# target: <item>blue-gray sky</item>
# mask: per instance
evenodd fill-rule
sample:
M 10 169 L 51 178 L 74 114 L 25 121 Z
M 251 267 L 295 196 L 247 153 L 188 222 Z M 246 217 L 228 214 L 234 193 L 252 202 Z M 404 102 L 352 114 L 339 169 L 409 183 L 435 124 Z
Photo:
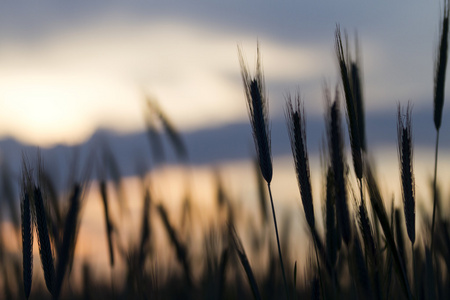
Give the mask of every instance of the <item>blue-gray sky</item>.
M 337 24 L 348 31 L 351 43 L 357 30 L 362 54 L 367 111 L 395 111 L 397 102 L 412 101 L 416 110 L 432 106 L 433 65 L 438 39 L 441 5 L 439 1 L 410 3 L 343 1 L 336 2 L 286 1 L 275 3 L 271 1 L 163 1 L 154 3 L 150 1 L 84 1 L 78 2 L 45 1 L 37 3 L 2 3 L 0 12 L 0 136 L 8 135 L 30 143 L 45 145 L 56 143 L 75 143 L 85 140 L 100 127 L 129 132 L 143 129 L 142 100 L 144 93 L 155 97 L 180 129 L 189 131 L 239 122 L 247 118 L 237 55 L 237 45 L 241 45 L 251 70 L 255 59 L 256 40 L 260 42 L 272 118 L 282 117 L 285 92 L 300 90 L 308 115 L 317 116 L 323 114 L 322 88 L 324 80 L 333 85 L 339 80 L 334 55 L 334 32 Z

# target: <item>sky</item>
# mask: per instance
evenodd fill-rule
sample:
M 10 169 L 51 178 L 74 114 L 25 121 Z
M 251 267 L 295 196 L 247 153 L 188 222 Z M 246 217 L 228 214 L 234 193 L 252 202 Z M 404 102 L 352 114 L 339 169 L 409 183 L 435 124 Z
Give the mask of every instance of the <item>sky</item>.
M 324 82 L 332 86 L 340 81 L 334 50 L 334 36 L 337 24 L 348 33 L 351 46 L 357 31 L 362 58 L 369 135 L 379 141 L 387 136 L 396 143 L 395 115 L 398 103 L 412 102 L 418 120 L 430 120 L 425 127 L 414 123 L 413 130 L 433 148 L 434 136 L 432 121 L 433 67 L 439 34 L 439 22 L 442 9 L 440 1 L 291 1 L 244 1 L 240 0 L 148 1 L 43 1 L 34 3 L 4 2 L 0 3 L 0 139 L 11 137 L 23 143 L 48 147 L 57 144 L 75 145 L 87 140 L 99 129 L 115 130 L 121 133 L 139 132 L 145 128 L 144 115 L 145 97 L 155 99 L 180 131 L 184 132 L 189 148 L 196 150 L 199 164 L 227 158 L 236 161 L 236 165 L 228 166 L 236 175 L 236 199 L 242 198 L 253 186 L 241 183 L 250 176 L 242 170 L 243 155 L 249 155 L 252 144 L 238 58 L 239 45 L 251 71 L 255 70 L 256 46 L 259 41 L 266 83 L 273 133 L 284 132 L 271 139 L 289 151 L 284 122 L 285 94 L 300 91 L 311 130 L 316 133 L 322 131 L 324 102 L 322 93 Z M 291 157 L 273 145 L 274 152 L 280 156 L 275 164 L 274 193 L 280 199 L 299 199 Z M 378 153 L 385 176 L 381 180 L 388 192 L 395 191 L 399 195 L 399 173 L 391 167 L 397 165 L 395 144 L 388 150 Z M 433 153 L 418 150 L 418 197 L 428 198 L 427 180 L 432 173 Z M 314 193 L 320 193 L 319 157 L 312 158 Z M 320 133 L 308 139 L 318 154 Z M 124 164 L 135 167 L 135 156 L 133 152 Z M 443 132 L 450 126 L 450 118 L 443 119 Z M 447 150 L 439 161 L 450 162 L 450 156 Z M 450 116 L 449 105 L 444 104 L 444 116 Z M 449 138 L 444 133 L 440 142 L 450 144 Z M 120 141 L 119 146 L 132 148 L 132 144 Z M 89 220 L 99 221 L 95 210 Z M 88 222 L 87 228 L 101 228 Z M 88 251 L 91 243 L 81 243 Z M 54 160 L 57 156 L 55 151 L 49 154 Z M 205 181 L 194 177 L 204 187 Z M 17 162 L 22 158 L 16 150 Z M 220 131 L 225 138 L 217 138 Z M 205 135 L 210 142 L 205 144 Z
M 144 128 L 143 108 L 146 95 L 157 100 L 176 126 L 184 132 L 247 121 L 247 115 L 236 47 L 241 47 L 250 69 L 254 68 L 257 41 L 260 45 L 271 118 L 282 118 L 286 93 L 300 91 L 308 116 L 322 116 L 324 104 L 322 92 L 324 81 L 333 86 L 339 80 L 334 50 L 334 34 L 337 24 L 348 32 L 351 46 L 357 31 L 362 56 L 367 112 L 395 111 L 397 103 L 411 101 L 418 110 L 432 107 L 433 66 L 438 40 L 442 4 L 438 1 L 408 3 L 345 1 L 334 2 L 292 1 L 162 1 L 155 3 L 148 1 L 45 1 L 26 5 L 13 2 L 0 4 L 0 137 L 12 137 L 27 143 L 43 146 L 81 143 L 101 127 L 123 132 L 139 131 Z

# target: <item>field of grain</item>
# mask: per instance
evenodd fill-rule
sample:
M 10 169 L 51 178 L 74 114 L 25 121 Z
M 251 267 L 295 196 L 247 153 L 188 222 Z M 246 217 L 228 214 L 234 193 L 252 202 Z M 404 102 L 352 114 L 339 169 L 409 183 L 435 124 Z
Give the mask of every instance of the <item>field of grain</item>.
M 256 43 L 255 70 L 248 67 L 246 59 L 249 49 L 238 46 L 236 72 L 240 74 L 256 154 L 253 161 L 243 160 L 209 166 L 193 166 L 182 135 L 155 99 L 146 97 L 144 112 L 150 159 L 134 158 L 137 176 L 122 175 L 116 155 L 106 142 L 95 144 L 84 159 L 74 155 L 70 167 L 64 169 L 65 174 L 54 174 L 38 151 L 23 153 L 20 174 L 16 174 L 5 166 L 1 169 L 2 207 L 8 217 L 0 221 L 0 298 L 9 299 L 250 299 L 446 299 L 450 297 L 450 224 L 448 219 L 447 186 L 449 154 L 439 152 L 439 136 L 448 134 L 447 128 L 441 128 L 444 104 L 448 48 L 449 4 L 446 0 L 440 16 L 440 30 L 434 60 L 433 94 L 428 105 L 434 109 L 429 121 L 435 128 L 435 145 L 414 148 L 414 131 L 422 125 L 414 122 L 413 108 L 406 98 L 392 108 L 397 117 L 397 145 L 395 150 L 373 145 L 366 135 L 363 65 L 358 38 L 337 25 L 334 34 L 335 67 L 339 77 L 335 86 L 323 82 L 324 130 L 320 153 L 308 152 L 305 100 L 299 91 L 285 93 L 285 119 L 292 155 L 274 157 L 272 153 L 272 135 L 269 114 L 270 100 L 266 91 L 263 62 L 264 44 Z M 167 150 L 175 157 L 175 162 L 167 160 Z

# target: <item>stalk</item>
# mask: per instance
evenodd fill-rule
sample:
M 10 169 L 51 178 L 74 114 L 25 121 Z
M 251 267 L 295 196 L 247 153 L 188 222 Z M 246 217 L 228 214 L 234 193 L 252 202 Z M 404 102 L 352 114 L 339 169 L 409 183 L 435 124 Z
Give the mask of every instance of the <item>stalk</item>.
M 435 154 L 435 165 L 434 170 L 433 191 L 433 212 L 432 219 L 431 240 L 431 253 L 433 253 L 434 242 L 434 238 L 435 218 L 436 213 L 437 193 L 437 170 L 438 154 L 439 134 L 439 130 L 438 128 L 436 137 Z
M 284 265 L 282 255 L 279 238 L 279 236 L 277 224 L 275 211 L 271 189 L 270 183 L 268 183 L 268 188 L 270 199 L 272 211 L 272 213 L 274 221 L 274 226 L 276 235 L 278 251 L 280 263 L 282 271 L 284 285 L 287 299 L 289 299 L 289 291 L 286 278 Z
M 411 282 L 415 283 L 414 284 L 414 291 L 417 298 L 419 294 L 418 289 L 418 285 L 416 273 L 416 264 L 415 259 L 414 244 L 412 243 L 411 242 L 412 260 L 413 260 L 412 265 L 412 272 L 411 277 L 412 275 Z
M 273 171 L 271 149 L 270 129 L 268 125 L 268 101 L 265 90 L 264 78 L 261 65 L 259 48 L 258 44 L 257 51 L 257 57 L 256 72 L 255 76 L 251 77 L 248 71 L 240 49 L 238 48 L 240 67 L 241 65 L 241 72 L 249 117 L 252 128 L 254 141 L 259 163 L 260 170 L 263 177 L 267 184 L 269 192 L 277 242 L 279 257 L 283 278 L 286 296 L 289 300 L 289 293 L 282 256 L 276 219 L 276 217 L 270 185 L 272 179 Z
M 430 251 L 433 255 L 434 239 L 434 234 L 435 220 L 437 196 L 436 190 L 437 172 L 438 145 L 439 141 L 439 132 L 441 125 L 444 99 L 446 71 L 448 56 L 448 43 L 449 21 L 449 16 L 450 12 L 449 7 L 449 0 L 444 1 L 444 11 L 441 28 L 441 36 L 435 66 L 434 89 L 434 122 L 437 134 L 436 136 L 435 159 L 434 179 L 433 186 L 433 210 L 432 225 L 431 238 L 432 238 Z

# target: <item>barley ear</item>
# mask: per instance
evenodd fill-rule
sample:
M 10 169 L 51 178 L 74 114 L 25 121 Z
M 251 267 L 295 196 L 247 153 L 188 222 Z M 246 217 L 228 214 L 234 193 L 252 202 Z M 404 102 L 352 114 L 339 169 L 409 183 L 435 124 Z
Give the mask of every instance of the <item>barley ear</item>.
M 230 225 L 229 229 L 230 231 L 230 236 L 233 243 L 234 248 L 236 251 L 238 255 L 240 261 L 244 269 L 255 300 L 260 299 L 262 299 L 259 291 L 258 286 L 251 267 L 246 254 L 245 250 L 239 237 L 236 232 L 236 231 L 234 227 Z
M 362 178 L 363 169 L 362 165 L 361 146 L 360 138 L 358 117 L 356 109 L 356 106 L 350 80 L 348 62 L 345 58 L 344 53 L 341 36 L 340 30 L 337 26 L 335 36 L 336 36 L 335 47 L 339 65 L 340 69 L 341 77 L 344 90 L 346 103 L 347 117 L 352 155 L 355 174 L 358 179 Z
M 339 102 L 338 93 L 336 93 L 336 98 L 329 108 L 328 117 L 328 128 L 327 132 L 329 141 L 330 152 L 334 178 L 334 183 L 336 202 L 336 209 L 338 228 L 339 226 L 343 239 L 347 246 L 351 243 L 351 230 L 347 200 L 346 182 L 344 172 L 344 166 L 343 145 L 340 120 Z
M 30 199 L 27 191 L 24 191 L 24 194 L 21 200 L 21 208 L 22 230 L 22 243 L 23 265 L 23 276 L 24 290 L 26 298 L 28 299 L 30 294 L 32 282 L 33 253 L 33 224 L 31 214 Z
M 356 56 L 355 60 L 351 62 L 351 77 L 352 91 L 354 99 L 355 106 L 358 123 L 358 128 L 361 150 L 365 152 L 367 148 L 365 129 L 364 101 L 362 69 L 362 65 L 361 61 L 358 41 L 358 37 L 356 35 L 355 40 L 355 48 Z
M 22 192 L 20 205 L 21 211 L 22 246 L 23 261 L 22 262 L 23 280 L 25 296 L 28 300 L 30 294 L 32 282 L 33 260 L 33 239 L 34 221 L 32 195 L 30 198 L 30 192 L 33 196 L 32 183 L 32 177 L 25 154 L 22 154 Z
M 286 116 L 292 152 L 293 153 L 295 168 L 303 206 L 307 222 L 312 232 L 315 231 L 315 221 L 312 195 L 310 177 L 310 172 L 307 149 L 306 146 L 305 121 L 304 111 L 301 109 L 300 96 L 297 94 L 294 105 L 290 95 L 287 96 L 286 112 Z
M 188 158 L 188 154 L 186 146 L 183 140 L 181 134 L 177 130 L 171 121 L 165 113 L 161 108 L 156 101 L 153 101 L 149 98 L 147 98 L 147 103 L 150 109 L 154 111 L 160 120 L 161 124 L 165 131 L 178 157 L 182 161 L 186 161 Z
M 168 236 L 172 244 L 175 249 L 177 258 L 180 264 L 182 265 L 185 275 L 186 282 L 189 287 L 192 287 L 193 283 L 192 282 L 190 261 L 187 256 L 187 249 L 184 243 L 181 242 L 175 229 L 169 220 L 168 214 L 165 208 L 162 204 L 157 205 L 157 210 L 160 216 Z
M 165 158 L 162 137 L 155 123 L 156 119 L 155 117 L 154 110 L 151 104 L 152 99 L 146 95 L 146 108 L 144 111 L 144 115 L 146 126 L 146 130 L 149 143 L 151 150 L 152 157 L 155 165 L 164 162 Z
M 413 154 L 411 128 L 411 106 L 408 105 L 404 118 L 401 113 L 401 108 L 399 104 L 398 111 L 398 122 L 397 126 L 398 136 L 398 148 L 400 167 L 401 172 L 402 192 L 406 225 L 408 236 L 413 245 L 415 241 L 415 195 L 414 182 L 413 163 L 412 158 Z
M 271 182 L 273 173 L 272 164 L 270 130 L 268 124 L 268 103 L 265 91 L 264 78 L 262 70 L 260 53 L 258 44 L 257 51 L 256 75 L 252 78 L 249 73 L 240 48 L 238 48 L 239 59 L 241 70 L 241 74 L 243 82 L 248 112 L 253 132 L 253 136 L 259 161 L 261 172 L 265 180 L 268 184 Z
M 41 191 L 39 187 L 35 187 L 34 190 L 35 215 L 36 217 L 36 225 L 38 236 L 38 240 L 40 256 L 46 285 L 49 292 L 53 295 L 53 286 L 55 275 L 53 256 L 52 249 L 49 236 L 47 224 L 46 212 Z
M 439 131 L 441 124 L 442 115 L 444 98 L 445 82 L 446 68 L 447 64 L 448 46 L 449 12 L 449 0 L 444 0 L 444 18 L 442 22 L 441 37 L 439 48 L 438 57 L 435 63 L 434 93 L 434 121 L 436 130 L 435 163 L 434 171 L 433 208 L 431 231 L 431 253 L 434 253 L 434 236 L 435 220 L 437 200 L 437 193 L 436 189 L 437 181 L 438 152 L 439 138 Z
M 449 5 L 448 0 L 444 1 L 444 17 L 442 23 L 441 31 L 441 35 L 437 57 L 435 64 L 434 91 L 434 121 L 436 130 L 439 131 L 441 124 L 442 115 L 444 100 L 445 81 L 446 73 L 448 50 L 448 42 L 449 20 Z
M 81 203 L 80 199 L 81 197 L 81 189 L 80 185 L 76 184 L 75 185 L 71 196 L 69 209 L 67 213 L 65 222 L 64 226 L 62 242 L 61 246 L 58 252 L 58 259 L 57 263 L 55 284 L 54 299 L 59 299 L 60 294 L 65 275 L 70 261 L 70 259 L 73 255 L 75 250 L 77 230 L 79 219 Z

